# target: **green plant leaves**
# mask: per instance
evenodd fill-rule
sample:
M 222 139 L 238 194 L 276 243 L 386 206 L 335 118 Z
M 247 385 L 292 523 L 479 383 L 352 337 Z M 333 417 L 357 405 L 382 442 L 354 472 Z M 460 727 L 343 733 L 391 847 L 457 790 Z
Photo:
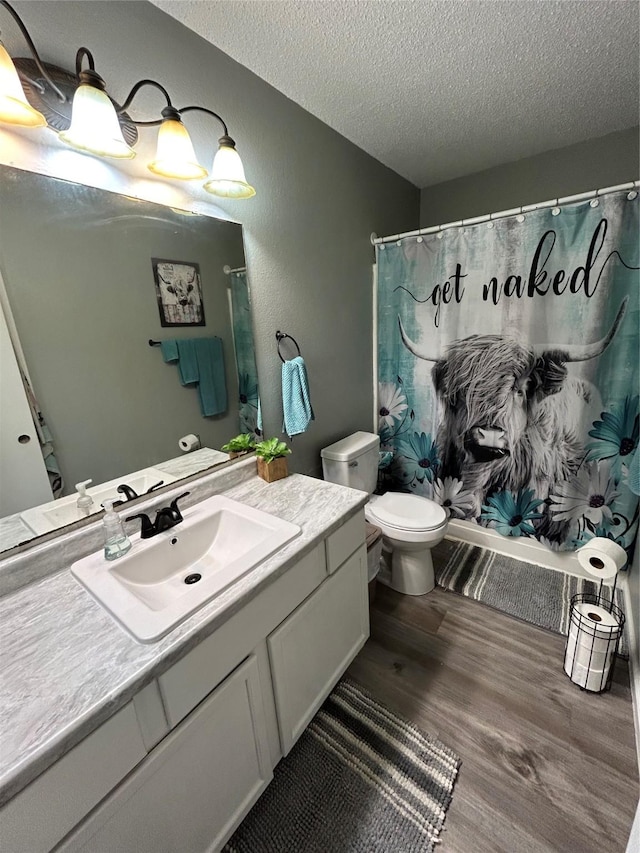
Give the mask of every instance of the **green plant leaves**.
M 255 449 L 256 455 L 262 458 L 268 463 L 279 457 L 283 457 L 290 454 L 291 452 L 286 443 L 275 437 L 263 441 L 255 445 Z
M 253 450 L 255 446 L 255 440 L 253 435 L 249 434 L 240 434 L 233 438 L 226 444 L 221 447 L 222 451 L 229 452 L 239 452 Z

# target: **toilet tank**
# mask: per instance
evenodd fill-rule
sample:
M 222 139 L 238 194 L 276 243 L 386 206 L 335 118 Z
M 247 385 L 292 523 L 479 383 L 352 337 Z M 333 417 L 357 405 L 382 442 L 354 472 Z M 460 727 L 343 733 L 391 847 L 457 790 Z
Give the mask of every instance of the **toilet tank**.
M 380 439 L 378 435 L 366 432 L 357 432 L 325 448 L 321 452 L 324 480 L 373 494 L 377 481 Z

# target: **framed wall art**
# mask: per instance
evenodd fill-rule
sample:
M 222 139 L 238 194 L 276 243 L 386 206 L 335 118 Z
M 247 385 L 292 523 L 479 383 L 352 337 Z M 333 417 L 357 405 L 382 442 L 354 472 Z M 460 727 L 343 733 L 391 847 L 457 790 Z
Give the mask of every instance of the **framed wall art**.
M 182 326 L 205 326 L 205 321 L 199 263 L 152 258 L 152 262 L 161 326 L 165 327 Z

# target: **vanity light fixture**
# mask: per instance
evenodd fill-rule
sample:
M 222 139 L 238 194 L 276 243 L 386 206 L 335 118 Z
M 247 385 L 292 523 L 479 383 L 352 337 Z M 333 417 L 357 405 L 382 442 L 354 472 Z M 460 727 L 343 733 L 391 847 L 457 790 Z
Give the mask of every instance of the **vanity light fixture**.
M 46 126 L 46 118 L 28 103 L 17 71 L 11 58 L 0 39 L 0 122 L 23 127 L 41 127 Z M 32 41 L 17 13 L 7 4 L 3 3 L 14 18 L 27 42 L 37 64 L 42 64 Z
M 207 177 L 207 170 L 198 163 L 189 134 L 182 121 L 182 114 L 193 111 L 203 112 L 215 118 L 223 127 L 211 173 L 203 186 L 208 193 L 227 198 L 251 198 L 256 191 L 246 180 L 243 165 L 224 120 L 210 109 L 196 105 L 178 108 L 173 105 L 167 89 L 155 80 L 145 79 L 136 83 L 121 106 L 108 93 L 103 79 L 95 70 L 94 57 L 87 48 L 81 47 L 77 52 L 75 74 L 42 62 L 22 20 L 6 0 L 0 0 L 0 6 L 6 9 L 17 23 L 34 59 L 19 58 L 12 60 L 0 41 L 0 122 L 25 127 L 48 127 L 58 133 L 61 140 L 76 149 L 102 157 L 129 159 L 137 155 L 133 147 L 138 139 L 138 128 L 159 127 L 156 156 L 148 166 L 150 171 L 159 176 L 182 180 L 193 180 Z M 126 112 L 139 90 L 147 85 L 162 92 L 166 102 L 159 119 L 144 121 L 133 118 Z M 81 68 L 85 59 L 89 68 Z
M 148 169 L 155 174 L 166 177 L 187 180 L 207 177 L 207 171 L 197 160 L 193 146 L 187 130 L 182 122 L 179 112 L 173 106 L 167 106 L 162 111 L 163 120 L 158 131 L 156 158 L 148 164 Z
M 79 48 L 76 59 L 76 74 L 78 85 L 73 96 L 70 128 L 59 132 L 59 138 L 67 144 L 79 150 L 105 157 L 120 159 L 132 159 L 136 153 L 123 137 L 115 107 L 106 92 L 106 86 L 103 79 L 95 70 L 93 55 L 85 48 Z M 89 64 L 89 70 L 82 70 L 82 60 L 86 57 Z

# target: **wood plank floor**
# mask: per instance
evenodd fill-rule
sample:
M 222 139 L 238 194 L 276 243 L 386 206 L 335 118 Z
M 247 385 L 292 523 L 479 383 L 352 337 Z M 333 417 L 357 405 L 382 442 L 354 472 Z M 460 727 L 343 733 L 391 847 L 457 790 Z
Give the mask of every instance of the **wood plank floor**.
M 612 691 L 601 695 L 587 694 L 571 683 L 563 672 L 564 638 L 496 611 L 480 603 L 438 588 L 423 597 L 402 596 L 379 584 L 371 613 L 371 637 L 347 673 L 392 709 L 410 719 L 424 731 L 438 737 L 461 756 L 462 764 L 438 853 L 624 853 L 638 800 L 638 782 L 632 712 L 626 663 L 618 660 Z

